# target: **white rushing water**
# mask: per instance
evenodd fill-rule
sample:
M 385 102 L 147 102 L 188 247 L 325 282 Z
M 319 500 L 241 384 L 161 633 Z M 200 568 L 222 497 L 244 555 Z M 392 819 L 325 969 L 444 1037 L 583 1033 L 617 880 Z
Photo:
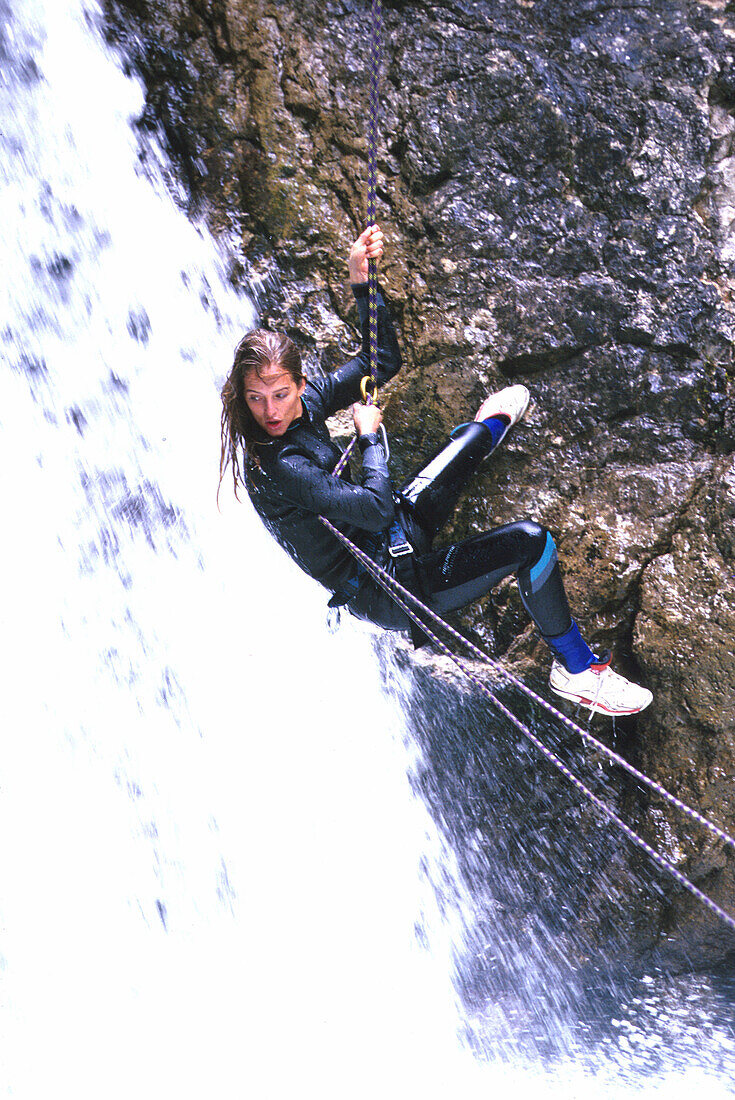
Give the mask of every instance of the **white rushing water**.
M 199 1098 L 475 1097 L 537 1092 L 559 1097 L 638 1094 L 617 1050 L 595 1070 L 568 1067 L 547 1076 L 529 1064 L 474 1061 L 456 1038 L 461 1019 L 452 985 L 452 944 L 471 915 L 451 911 L 440 918 L 429 879 L 453 876 L 451 859 L 406 778 L 412 755 L 401 705 L 413 689 L 387 655 L 392 692 L 386 691 L 369 632 L 351 623 L 334 636 L 325 631 L 324 592 L 303 577 L 265 535 L 246 503 L 216 502 L 220 384 L 238 337 L 253 321 L 252 308 L 228 286 L 225 262 L 205 230 L 189 222 L 168 193 L 152 147 L 143 171 L 132 121 L 142 108 L 142 90 L 101 43 L 98 9 L 79 0 L 0 0 L 2 28 L 0 255 L 2 278 L 0 405 L 2 564 L 0 867 L 0 1089 L 17 1100 Z M 650 1082 L 650 1095 L 682 1096 L 702 1083 L 709 1099 L 730 1092 L 727 1078 L 695 1063 Z

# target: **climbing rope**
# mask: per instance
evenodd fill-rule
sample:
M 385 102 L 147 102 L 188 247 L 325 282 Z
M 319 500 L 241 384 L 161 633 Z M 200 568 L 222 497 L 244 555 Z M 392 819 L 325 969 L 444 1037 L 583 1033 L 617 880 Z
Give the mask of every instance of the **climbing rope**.
M 368 174 L 367 209 L 368 225 L 375 225 L 377 216 L 377 164 L 380 100 L 379 102 L 380 75 L 382 56 L 382 20 L 380 0 L 372 0 L 372 13 L 370 59 L 370 104 L 368 122 Z M 373 382 L 377 387 L 378 355 L 377 262 L 369 257 L 368 262 L 370 353 L 370 371 Z
M 735 919 L 695 885 L 668 859 L 657 851 L 624 821 L 552 752 L 488 687 L 473 671 L 427 624 L 426 618 L 444 629 L 478 658 L 495 669 L 566 726 L 656 793 L 725 843 L 735 848 L 735 839 L 730 835 L 628 762 L 574 722 L 518 679 L 457 631 L 380 566 L 329 521 L 321 516 L 323 523 L 391 596 L 399 607 L 493 704 L 537 749 L 570 782 L 635 844 L 691 894 L 735 932 Z M 421 611 L 421 618 L 410 605 Z
M 361 386 L 361 394 L 363 402 L 367 404 L 372 403 L 377 394 L 377 382 L 370 376 L 366 376 L 362 379 Z M 333 476 L 340 476 L 346 465 L 353 451 L 357 441 L 357 432 L 352 439 L 342 454 L 333 471 Z M 381 424 L 386 457 L 389 453 L 387 435 L 384 426 Z
M 462 644 L 480 661 L 489 666 L 547 711 L 573 733 L 579 735 L 589 744 L 644 785 L 710 832 L 722 842 L 735 848 L 735 838 L 638 769 L 624 758 L 580 726 L 487 654 L 449 624 L 401 584 L 326 520 L 322 519 L 350 551 L 372 574 L 410 618 L 428 635 L 426 623 L 404 603 L 402 597 L 406 598 L 424 615 Z M 449 656 L 455 656 L 442 641 L 436 640 L 438 647 Z
M 372 13 L 369 66 L 370 70 L 370 96 L 368 118 L 367 220 L 369 227 L 377 223 L 377 166 L 380 101 L 379 97 L 382 56 L 382 17 L 380 0 L 372 0 Z M 370 375 L 363 382 L 363 402 L 369 403 L 376 398 L 378 381 L 378 289 L 377 266 L 375 259 L 368 257 L 369 352 Z M 356 435 L 343 453 L 333 473 L 338 476 L 342 473 L 356 444 Z M 366 382 L 372 381 L 372 394 L 367 393 Z

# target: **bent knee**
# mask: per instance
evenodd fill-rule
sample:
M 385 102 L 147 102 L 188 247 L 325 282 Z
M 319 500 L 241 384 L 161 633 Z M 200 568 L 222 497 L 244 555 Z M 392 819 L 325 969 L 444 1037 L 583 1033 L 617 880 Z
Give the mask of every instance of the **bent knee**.
M 556 552 L 553 538 L 547 528 L 531 520 L 522 520 L 514 523 L 515 532 L 519 545 L 523 551 L 523 567 L 531 569 L 544 557 Z

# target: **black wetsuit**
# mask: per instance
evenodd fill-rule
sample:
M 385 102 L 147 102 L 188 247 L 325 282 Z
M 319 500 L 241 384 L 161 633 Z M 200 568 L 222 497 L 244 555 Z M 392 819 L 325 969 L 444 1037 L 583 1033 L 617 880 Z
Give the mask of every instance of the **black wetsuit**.
M 354 615 L 390 629 L 408 629 L 411 623 L 391 598 L 368 574 L 357 569 L 353 556 L 317 518 L 323 515 L 439 613 L 456 609 L 481 597 L 507 575 L 517 574 L 523 603 L 544 637 L 563 635 L 572 624 L 551 533 L 533 521 L 513 522 L 437 550 L 432 547 L 433 540 L 451 513 L 463 486 L 493 449 L 493 436 L 484 424 L 472 422 L 456 429 L 451 439 L 395 494 L 379 437 L 370 434 L 359 438 L 363 468 L 361 485 L 353 485 L 347 472 L 336 478 L 332 473 L 342 453 L 330 437 L 324 419 L 360 399 L 360 380 L 370 372 L 367 285 L 354 286 L 363 338 L 360 354 L 328 377 L 308 381 L 302 400 L 304 414 L 278 439 L 263 434 L 256 444 L 261 468 L 250 467 L 247 485 L 253 505 L 276 539 L 302 568 L 340 598 Z M 383 296 L 378 294 L 378 381 L 380 385 L 397 374 L 402 362 L 395 333 Z M 390 558 L 388 528 L 398 518 L 415 553 L 403 558 Z
M 361 323 L 362 347 L 358 355 L 332 374 L 307 381 L 302 401 L 303 415 L 291 424 L 282 437 L 274 438 L 263 432 L 256 443 L 260 468 L 250 465 L 246 484 L 253 505 L 274 537 L 304 570 L 333 592 L 341 588 L 355 573 L 355 559 L 317 518 L 324 515 L 364 550 L 381 561 L 386 531 L 394 517 L 393 491 L 382 447 L 373 434 L 360 439 L 363 466 L 362 485 L 353 485 L 347 469 L 340 478 L 331 474 L 343 452 L 331 439 L 324 420 L 359 400 L 362 377 L 370 376 L 368 284 L 353 285 Z M 400 350 L 388 309 L 380 292 L 378 296 L 378 383 L 383 384 L 398 372 L 401 366 Z

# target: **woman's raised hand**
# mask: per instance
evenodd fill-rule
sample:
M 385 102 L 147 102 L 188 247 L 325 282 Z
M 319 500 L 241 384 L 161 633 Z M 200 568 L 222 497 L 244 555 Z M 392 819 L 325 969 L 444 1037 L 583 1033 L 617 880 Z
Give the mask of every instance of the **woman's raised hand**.
M 352 407 L 353 419 L 358 436 L 373 433 L 377 431 L 382 421 L 382 415 L 381 411 L 377 405 L 356 403 Z
M 368 281 L 368 260 L 373 259 L 377 261 L 382 257 L 384 249 L 384 236 L 378 224 L 367 227 L 360 235 L 352 246 L 349 258 L 349 273 L 351 283 L 363 283 Z

